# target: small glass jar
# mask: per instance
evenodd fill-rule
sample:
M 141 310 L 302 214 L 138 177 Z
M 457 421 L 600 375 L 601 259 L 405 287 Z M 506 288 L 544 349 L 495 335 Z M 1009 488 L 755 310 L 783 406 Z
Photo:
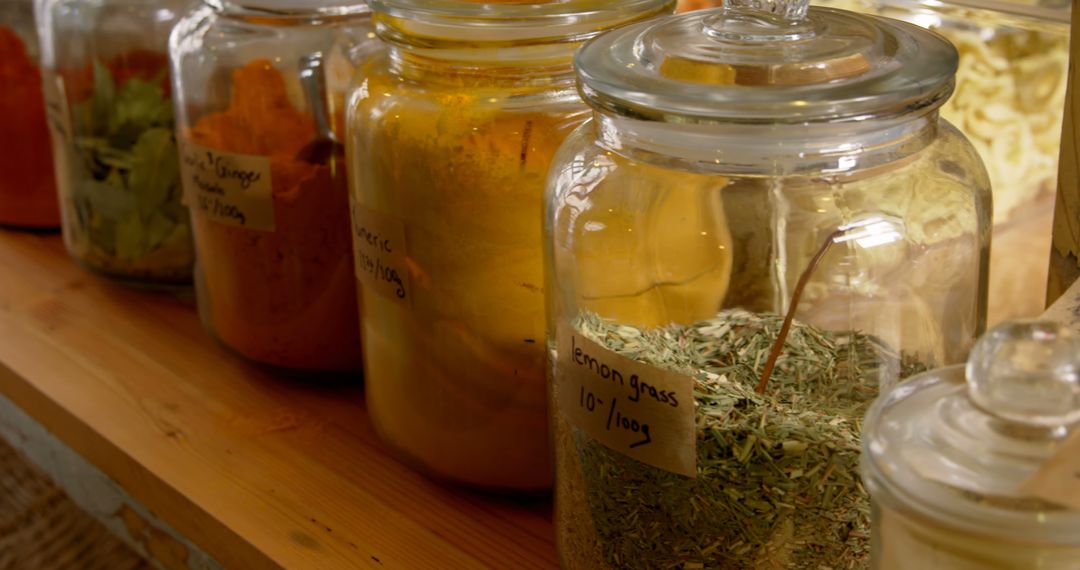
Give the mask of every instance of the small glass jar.
M 989 332 L 973 351 L 967 366 L 958 365 L 920 375 L 880 398 L 866 417 L 862 476 L 873 502 L 873 569 L 880 570 L 918 569 L 923 570 L 1075 570 L 1080 564 L 1080 507 L 1073 470 L 1065 472 L 1066 487 L 1073 488 L 1071 500 L 1061 495 L 1062 474 L 1052 463 L 1068 458 L 1074 468 L 1080 439 L 1080 335 L 1056 323 L 1022 322 L 1004 324 Z
M 930 367 L 962 361 L 983 327 L 990 200 L 987 176 L 973 147 L 937 113 L 952 89 L 958 53 L 944 38 L 907 23 L 781 1 L 727 0 L 724 8 L 697 11 L 618 29 L 583 46 L 575 63 L 593 118 L 569 137 L 554 160 L 547 195 L 548 322 L 556 467 L 557 545 L 566 568 L 862 568 L 868 563 L 869 499 L 858 483 L 860 421 L 880 389 Z
M 175 138 L 167 44 L 172 26 L 191 4 L 191 0 L 41 0 L 36 4 L 44 77 L 50 109 L 56 178 L 60 196 L 63 234 L 66 246 L 76 261 L 92 271 L 137 285 L 182 286 L 191 283 L 193 252 L 187 212 L 181 203 L 180 166 Z
M 39 66 L 37 33 L 34 25 L 32 0 L 0 0 L 0 225 L 25 228 L 48 229 L 59 227 L 60 222 L 46 112 Z
M 551 158 L 564 137 L 584 119 L 587 111 L 575 92 L 571 57 L 582 41 L 604 29 L 674 10 L 674 0 L 634 0 L 618 3 L 594 0 L 481 3 L 464 0 L 372 0 L 377 32 L 387 42 L 389 51 L 365 63 L 347 109 L 358 275 L 362 293 L 361 319 L 368 409 L 378 434 L 393 448 L 432 475 L 465 485 L 501 490 L 540 491 L 551 485 L 543 346 L 544 312 L 541 230 L 542 193 Z
M 1046 275 L 1044 253 L 1049 250 L 1069 65 L 1070 25 L 1070 0 L 813 0 L 814 4 L 851 9 L 905 20 L 941 33 L 953 42 L 960 54 L 956 93 L 941 109 L 942 117 L 959 128 L 978 150 L 990 175 L 994 207 L 989 289 L 988 322 L 992 325 L 1005 320 L 1038 316 L 1045 306 Z
M 224 345 L 252 360 L 289 370 L 327 371 L 360 370 L 360 345 L 344 148 L 342 142 L 345 95 L 358 59 L 378 49 L 366 4 L 349 0 L 209 0 L 177 25 L 171 41 L 182 155 L 182 172 L 197 252 L 196 290 L 204 324 Z

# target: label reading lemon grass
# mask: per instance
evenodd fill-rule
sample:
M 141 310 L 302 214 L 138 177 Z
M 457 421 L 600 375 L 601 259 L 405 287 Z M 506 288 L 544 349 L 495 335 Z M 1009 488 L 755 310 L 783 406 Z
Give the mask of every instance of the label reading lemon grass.
M 558 333 L 558 365 L 555 378 L 559 409 L 569 422 L 609 448 L 649 465 L 690 477 L 696 477 L 696 439 L 694 419 L 693 378 L 641 363 L 613 352 L 588 339 L 567 323 L 560 323 Z
M 186 141 L 181 148 L 181 167 L 183 179 L 184 203 L 216 222 L 253 230 L 270 231 L 275 230 L 275 221 L 270 162 L 267 157 L 229 153 L 208 148 Z
M 404 224 L 398 220 L 390 218 L 357 206 L 352 209 L 354 265 L 357 279 L 365 286 L 394 301 L 407 305 L 411 303 L 411 293 L 406 262 L 405 235 Z

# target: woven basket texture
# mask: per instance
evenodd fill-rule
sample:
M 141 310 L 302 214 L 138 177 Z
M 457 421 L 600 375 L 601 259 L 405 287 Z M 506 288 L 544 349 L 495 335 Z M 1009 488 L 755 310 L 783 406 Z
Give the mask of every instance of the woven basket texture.
M 82 510 L 44 474 L 4 441 L 0 439 L 0 570 L 151 570 L 151 566 L 95 519 Z

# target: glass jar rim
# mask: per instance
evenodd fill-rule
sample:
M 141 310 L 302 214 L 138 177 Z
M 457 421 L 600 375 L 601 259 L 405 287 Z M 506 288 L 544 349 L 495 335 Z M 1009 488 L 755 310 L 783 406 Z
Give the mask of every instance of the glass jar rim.
M 284 19 L 322 17 L 335 18 L 357 16 L 370 16 L 371 10 L 365 2 L 354 0 L 202 0 L 203 3 L 218 11 L 241 14 L 247 16 L 255 16 L 263 18 L 280 18 Z
M 430 43 L 494 43 L 503 42 L 534 43 L 575 42 L 587 40 L 609 29 L 674 11 L 676 0 L 623 0 L 617 3 L 606 0 L 536 0 L 532 2 L 502 3 L 479 2 L 474 0 L 368 0 L 381 32 L 393 28 L 392 36 L 419 37 Z
M 1070 3 L 1066 1 L 1056 5 L 1049 5 L 1022 3 L 1013 0 L 878 0 L 884 5 L 895 8 L 917 9 L 924 8 L 933 10 L 942 7 L 976 10 L 982 12 L 994 12 L 1010 16 L 1017 16 L 1039 21 L 1069 24 L 1071 11 Z

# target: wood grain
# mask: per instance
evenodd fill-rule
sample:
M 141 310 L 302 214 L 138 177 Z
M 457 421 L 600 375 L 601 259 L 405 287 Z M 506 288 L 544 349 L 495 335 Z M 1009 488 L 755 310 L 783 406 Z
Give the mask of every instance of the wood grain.
M 480 496 L 441 487 L 390 458 L 373 433 L 363 407 L 358 377 L 318 385 L 272 375 L 240 360 L 211 342 L 201 329 L 190 301 L 164 294 L 128 290 L 81 271 L 68 260 L 58 237 L 0 232 L 0 392 L 123 487 L 134 498 L 228 568 L 549 568 L 557 566 L 547 501 L 523 503 Z

